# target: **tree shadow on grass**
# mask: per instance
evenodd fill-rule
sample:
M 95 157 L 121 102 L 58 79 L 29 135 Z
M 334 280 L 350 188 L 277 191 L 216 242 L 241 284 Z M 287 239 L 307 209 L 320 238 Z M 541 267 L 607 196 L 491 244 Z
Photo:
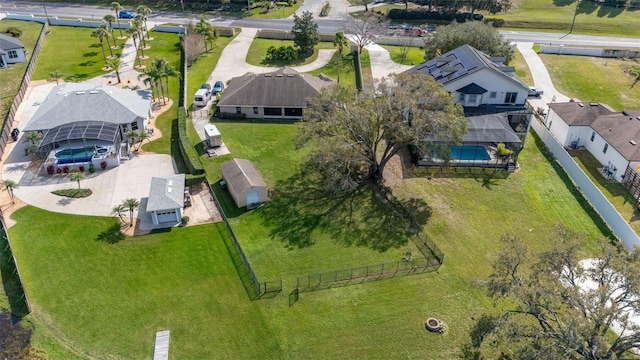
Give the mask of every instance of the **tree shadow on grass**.
M 9 303 L 11 313 L 19 318 L 21 318 L 29 313 L 21 282 L 18 274 L 16 265 L 13 260 L 10 249 L 3 229 L 0 229 L 0 271 L 3 288 Z
M 416 233 L 416 228 L 422 228 L 431 214 L 431 210 L 423 200 L 419 199 L 400 200 L 394 197 L 389 189 L 372 184 L 364 184 L 354 191 L 341 193 L 329 192 L 323 189 L 320 179 L 311 172 L 304 171 L 284 181 L 278 183 L 274 191 L 275 196 L 261 208 L 257 210 L 269 232 L 270 237 L 284 243 L 287 248 L 304 248 L 314 245 L 319 232 L 327 234 L 337 243 L 346 246 L 368 247 L 381 252 L 406 245 Z
M 116 223 L 111 226 L 107 229 L 99 234 L 96 239 L 98 241 L 107 242 L 105 243 L 114 244 L 122 241 L 126 236 L 122 233 L 120 224 Z
M 97 53 L 99 52 L 88 52 L 83 54 L 83 57 L 93 57 L 99 54 Z

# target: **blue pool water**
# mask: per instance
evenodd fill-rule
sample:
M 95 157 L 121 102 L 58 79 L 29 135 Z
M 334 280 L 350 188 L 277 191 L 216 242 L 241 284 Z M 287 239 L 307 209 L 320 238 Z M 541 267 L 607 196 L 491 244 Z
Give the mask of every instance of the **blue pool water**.
M 490 160 L 491 158 L 486 149 L 482 146 L 468 145 L 462 146 L 450 146 L 450 150 L 452 158 L 456 160 Z
M 94 154 L 93 148 L 76 148 L 72 149 L 65 149 L 57 152 L 55 155 L 58 160 L 57 163 L 62 164 L 76 163 L 89 162 L 92 158 Z

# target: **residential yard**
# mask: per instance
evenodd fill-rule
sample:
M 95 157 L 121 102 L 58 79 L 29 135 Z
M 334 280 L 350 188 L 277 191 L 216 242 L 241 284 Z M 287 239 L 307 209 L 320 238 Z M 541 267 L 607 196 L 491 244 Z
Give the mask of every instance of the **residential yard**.
M 591 179 L 593 183 L 597 186 L 621 215 L 631 226 L 640 235 L 640 214 L 636 209 L 637 200 L 619 183 L 615 181 L 605 179 L 599 171 L 602 166 L 597 159 L 586 150 L 568 150 L 576 162 Z
M 570 97 L 576 97 L 584 101 L 590 102 L 594 101 L 605 103 L 618 111 L 628 108 L 640 108 L 640 85 L 631 87 L 634 81 L 633 77 L 624 71 L 633 64 L 640 64 L 636 61 L 627 59 L 613 59 L 579 56 L 539 54 L 545 64 L 553 80 L 554 86 L 561 92 Z
M 277 48 L 283 46 L 293 46 L 294 42 L 291 40 L 280 40 L 255 38 L 252 43 L 246 58 L 246 62 L 249 64 L 259 66 L 279 67 L 288 66 L 296 66 L 308 64 L 316 60 L 319 49 L 335 49 L 332 42 L 320 42 L 316 45 L 314 53 L 310 56 L 306 58 L 299 58 L 291 62 L 285 61 L 278 61 L 272 62 L 266 60 L 267 52 L 268 48 L 272 46 Z
M 19 38 L 27 50 L 27 62 L 12 64 L 7 68 L 0 71 L 0 118 L 4 119 L 13 100 L 16 95 L 34 49 L 36 43 L 42 29 L 42 24 L 35 22 L 4 19 L 0 21 L 0 33 L 4 33 L 9 28 L 17 28 L 21 30 L 23 34 Z
M 521 156 L 522 169 L 506 179 L 458 178 L 427 180 L 423 178 L 398 179 L 399 165 L 392 165 L 388 179 L 397 197 L 426 203 L 430 214 L 426 218 L 425 230 L 446 254 L 445 265 L 437 272 L 301 294 L 299 302 L 289 308 L 288 295 L 298 273 L 345 268 L 390 258 L 395 260 L 410 244 L 383 251 L 374 248 L 374 239 L 396 241 L 400 238 L 373 238 L 361 228 L 340 227 L 341 221 L 330 222 L 311 231 L 312 244 L 302 248 L 287 246 L 268 232 L 281 224 L 266 216 L 270 203 L 255 211 L 236 214 L 231 222 L 260 280 L 282 277 L 285 283 L 283 293 L 270 300 L 249 301 L 221 236 L 222 224 L 177 228 L 110 244 L 96 239 L 117 223 L 117 219 L 56 214 L 29 207 L 15 213 L 18 224 L 9 230 L 34 310 L 33 319 L 42 323 L 87 357 L 145 358 L 152 354 L 154 334 L 159 330 L 172 330 L 171 353 L 174 358 L 299 358 L 371 358 L 383 353 L 395 357 L 458 358 L 475 315 L 492 310 L 492 303 L 474 281 L 489 274 L 492 254 L 500 248 L 499 237 L 509 231 L 521 236 L 536 252 L 552 246 L 552 225 L 559 222 L 588 234 L 584 254 L 590 255 L 601 232 L 530 138 Z M 307 152 L 293 150 L 295 125 L 221 122 L 217 124 L 234 156 L 252 160 L 272 187 L 283 179 L 287 185 Z M 315 220 L 314 208 L 293 202 L 279 217 Z M 428 316 L 438 316 L 450 325 L 446 337 L 426 332 L 421 324 Z M 376 224 L 377 216 L 365 220 L 359 210 L 352 213 L 357 224 Z M 214 171 L 225 156 L 207 163 L 210 179 L 219 176 Z M 354 210 L 367 203 L 367 192 L 353 198 Z M 344 219 L 342 212 L 328 214 L 336 220 Z M 345 241 L 364 239 L 370 242 L 361 243 Z M 383 324 L 384 332 L 371 331 Z
M 531 73 L 527 64 L 520 52 L 517 49 L 514 53 L 514 59 L 507 65 L 515 67 L 516 71 L 516 75 L 524 82 L 528 85 L 533 86 L 534 82 Z M 555 86 L 555 81 L 554 84 Z
M 340 69 L 340 83 L 349 86 L 356 86 L 355 73 L 355 68 L 352 55 L 348 54 L 343 54 L 343 60 Z M 365 87 L 373 85 L 373 77 L 371 71 L 370 59 L 368 50 L 363 49 L 361 56 L 361 62 L 363 81 Z M 338 70 L 338 61 L 339 55 L 335 52 L 331 61 L 323 67 L 310 72 L 309 73 L 313 75 L 317 75 L 321 73 L 330 77 L 333 79 L 337 80 Z
M 57 26 L 50 26 L 50 33 L 45 37 L 45 42 L 39 55 L 41 59 L 55 59 L 55 61 L 38 61 L 31 80 L 45 80 L 50 78 L 50 73 L 59 70 L 63 74 L 65 79 L 69 81 L 82 81 L 107 73 L 101 69 L 104 67 L 104 59 L 100 44 L 97 38 L 91 37 L 91 33 L 94 29 L 88 28 Z M 120 56 L 121 50 L 119 49 L 113 49 L 114 56 Z M 127 40 L 120 40 L 116 39 L 117 45 L 121 45 Z M 105 52 L 109 57 L 109 51 L 105 41 Z M 68 46 L 68 44 L 74 44 L 74 46 Z
M 406 51 L 405 58 L 402 57 L 403 46 L 381 45 L 384 48 L 389 51 L 391 59 L 395 62 L 400 64 L 409 65 L 417 65 L 425 62 L 424 55 L 424 49 L 419 47 L 408 47 Z

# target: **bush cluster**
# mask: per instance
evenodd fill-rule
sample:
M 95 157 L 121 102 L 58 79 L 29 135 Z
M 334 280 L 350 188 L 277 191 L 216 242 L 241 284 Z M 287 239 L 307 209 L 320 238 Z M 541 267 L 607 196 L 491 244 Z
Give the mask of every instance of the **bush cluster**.
M 190 173 L 196 175 L 204 174 L 204 169 L 200 161 L 197 153 L 190 141 L 187 134 L 187 115 L 183 106 L 178 109 L 178 126 L 179 144 L 180 152 Z
M 243 114 L 231 113 L 225 112 L 221 112 L 216 115 L 218 118 L 222 119 L 241 120 L 245 120 L 247 115 Z
M 277 48 L 271 45 L 267 50 L 266 61 L 292 61 L 298 58 L 298 50 L 291 46 L 281 46 Z
M 389 19 L 418 20 L 429 20 L 452 21 L 463 22 L 473 20 L 479 21 L 484 19 L 483 14 L 473 14 L 469 12 L 461 12 L 457 13 L 449 12 L 440 12 L 424 10 L 414 10 L 394 9 L 390 9 L 388 15 Z

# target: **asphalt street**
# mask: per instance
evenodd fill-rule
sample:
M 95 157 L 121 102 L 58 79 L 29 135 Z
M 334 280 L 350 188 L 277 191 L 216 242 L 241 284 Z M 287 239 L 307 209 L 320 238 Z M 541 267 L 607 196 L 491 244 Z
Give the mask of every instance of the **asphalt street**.
M 600 46 L 640 48 L 640 39 L 634 38 L 599 36 L 538 32 L 504 30 L 500 31 L 506 39 L 518 42 L 550 43 L 565 45 Z M 98 19 L 107 14 L 114 14 L 111 10 L 105 7 L 77 4 L 65 4 L 47 3 L 46 8 L 47 16 L 59 16 L 88 19 Z M 280 19 L 239 19 L 222 16 L 208 16 L 214 25 L 279 30 L 290 30 L 293 24 L 292 18 Z M 334 9 L 328 19 L 316 17 L 320 33 L 333 33 L 343 30 L 344 19 L 347 15 L 342 16 L 337 12 L 345 10 L 344 0 L 330 0 Z M 45 15 L 45 3 L 37 2 L 17 2 L 10 0 L 0 0 L 0 11 L 11 13 Z M 178 12 L 156 11 L 148 17 L 150 22 L 161 23 L 174 23 L 185 24 L 196 19 L 199 14 Z M 317 11 L 319 0 L 306 0 L 310 3 L 304 6 Z

